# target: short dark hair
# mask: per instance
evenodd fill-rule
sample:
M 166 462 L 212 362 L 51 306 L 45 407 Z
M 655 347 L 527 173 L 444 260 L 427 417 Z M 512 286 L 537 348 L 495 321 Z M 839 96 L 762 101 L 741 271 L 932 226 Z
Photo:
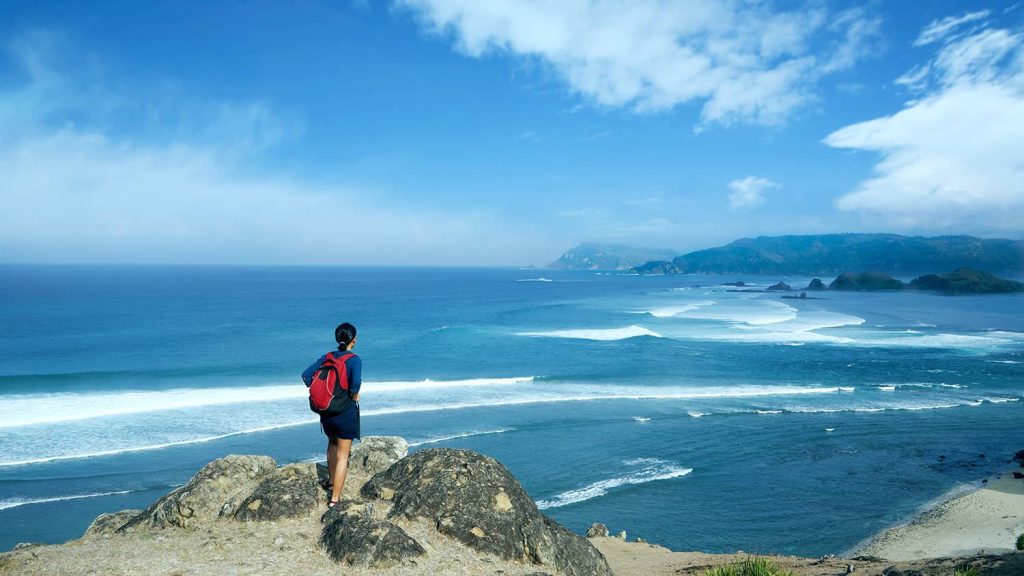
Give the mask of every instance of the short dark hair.
M 357 332 L 356 327 L 350 323 L 346 322 L 337 326 L 335 333 L 335 338 L 340 350 L 344 348 L 355 339 Z

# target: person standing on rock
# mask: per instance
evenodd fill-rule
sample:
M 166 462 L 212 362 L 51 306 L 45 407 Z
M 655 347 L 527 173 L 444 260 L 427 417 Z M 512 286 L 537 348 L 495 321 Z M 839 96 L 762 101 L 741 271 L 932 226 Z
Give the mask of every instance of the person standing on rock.
M 330 413 L 321 413 L 321 427 L 328 440 L 326 453 L 329 478 L 324 488 L 329 492 L 330 498 L 328 506 L 332 507 L 340 500 L 347 474 L 349 458 L 353 441 L 360 437 L 359 393 L 361 385 L 361 359 L 351 351 L 356 344 L 356 327 L 346 322 L 336 327 L 335 338 L 338 345 L 338 351 L 332 351 L 322 356 L 302 373 L 302 379 L 309 388 L 316 373 L 322 369 L 329 358 L 343 361 L 349 390 L 342 393 L 341 397 L 333 400 Z

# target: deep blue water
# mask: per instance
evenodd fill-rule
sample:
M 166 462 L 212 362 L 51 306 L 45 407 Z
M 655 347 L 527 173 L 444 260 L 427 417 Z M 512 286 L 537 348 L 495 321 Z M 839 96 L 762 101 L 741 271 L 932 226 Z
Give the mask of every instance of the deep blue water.
M 23 541 L 57 542 L 77 537 L 99 513 L 146 506 L 212 459 L 231 453 L 269 453 L 281 463 L 317 458 L 324 443 L 297 374 L 333 344 L 333 327 L 343 320 L 357 324 L 364 366 L 363 433 L 404 436 L 418 448 L 445 446 L 477 449 L 504 462 L 548 514 L 580 533 L 595 520 L 675 549 L 821 554 L 840 553 L 952 489 L 1006 468 L 1010 454 L 1024 447 L 1024 299 L 1020 296 L 944 296 L 914 293 L 824 293 L 822 299 L 784 300 L 778 294 L 729 291 L 721 282 L 743 280 L 765 286 L 780 278 L 654 277 L 505 269 L 0 266 L 0 551 Z M 809 278 L 786 278 L 791 285 L 805 285 Z

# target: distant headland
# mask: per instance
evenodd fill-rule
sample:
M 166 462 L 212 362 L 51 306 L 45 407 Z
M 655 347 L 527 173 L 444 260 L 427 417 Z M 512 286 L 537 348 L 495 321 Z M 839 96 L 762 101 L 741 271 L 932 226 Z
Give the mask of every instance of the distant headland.
M 794 235 L 740 239 L 723 246 L 691 252 L 671 258 L 654 258 L 632 266 L 631 271 L 641 274 L 724 274 L 834 276 L 851 271 L 869 271 L 908 277 L 964 268 L 970 268 L 1013 277 L 1024 274 L 1024 240 L 986 239 L 970 236 L 913 237 L 890 234 L 825 234 L 821 235 Z M 567 252 L 551 266 L 558 268 L 577 269 L 621 269 L 627 252 L 638 258 L 645 250 L 618 246 L 583 244 Z M 615 254 L 620 259 L 614 263 L 593 256 L 594 247 L 604 247 L 602 254 Z

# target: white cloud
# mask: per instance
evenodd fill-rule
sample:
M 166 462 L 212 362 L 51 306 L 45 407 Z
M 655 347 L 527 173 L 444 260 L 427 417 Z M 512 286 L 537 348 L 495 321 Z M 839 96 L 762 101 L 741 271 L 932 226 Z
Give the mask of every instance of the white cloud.
M 1024 149 L 1021 145 L 1024 132 L 1024 34 L 1003 29 L 983 28 L 966 35 L 948 38 L 931 61 L 904 76 L 905 84 L 918 87 L 924 93 L 896 114 L 841 128 L 824 139 L 829 146 L 874 152 L 882 156 L 874 168 L 874 175 L 836 202 L 839 209 L 881 216 L 891 223 L 909 228 L 1002 233 L 1018 236 L 1024 227 Z M 927 30 L 945 30 L 947 36 L 952 27 L 967 20 L 963 17 L 931 24 Z M 932 31 L 933 42 L 940 39 L 939 32 Z
M 816 84 L 824 76 L 850 67 L 866 55 L 880 22 L 858 9 L 832 14 L 815 1 L 790 11 L 776 11 L 770 3 L 715 0 L 672 1 L 668 0 L 637 0 L 626 3 L 610 0 L 536 0 L 524 1 L 428 0 L 395 0 L 418 15 L 430 30 L 452 34 L 459 51 L 476 58 L 492 52 L 531 57 L 549 66 L 575 92 L 602 106 L 630 107 L 639 111 L 661 111 L 686 103 L 702 103 L 701 125 L 743 122 L 765 125 L 779 125 L 816 98 Z
M 991 14 L 991 10 L 982 10 L 965 14 L 957 17 L 953 16 L 946 17 L 940 20 L 934 20 L 927 26 L 923 30 L 915 41 L 914 46 L 924 46 L 939 41 L 945 40 L 963 25 L 985 19 Z
M 750 176 L 744 178 L 731 181 L 728 186 L 733 190 L 728 196 L 730 210 L 739 210 L 752 209 L 763 205 L 765 201 L 764 192 L 767 190 L 781 187 L 778 183 L 766 178 Z
M 534 233 L 518 235 L 506 229 L 512 225 L 489 213 L 432 209 L 393 203 L 372 187 L 309 182 L 285 173 L 275 173 L 266 160 L 273 148 L 294 133 L 294 126 L 260 103 L 189 102 L 179 90 L 164 98 L 122 98 L 105 90 L 100 75 L 55 63 L 68 47 L 55 45 L 53 37 L 31 35 L 15 42 L 12 62 L 25 76 L 22 84 L 0 92 L 0 253 L 5 261 L 72 262 L 321 263 L 449 264 L 454 263 L 523 263 L 548 251 Z

